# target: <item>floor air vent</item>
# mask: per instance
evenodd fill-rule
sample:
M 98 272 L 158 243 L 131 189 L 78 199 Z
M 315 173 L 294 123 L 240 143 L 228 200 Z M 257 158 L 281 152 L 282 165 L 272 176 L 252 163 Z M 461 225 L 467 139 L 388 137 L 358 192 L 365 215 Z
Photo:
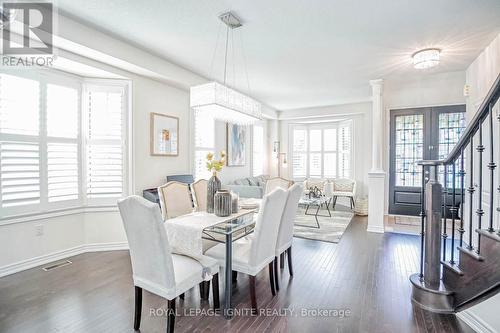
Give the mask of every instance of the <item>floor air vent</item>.
M 64 260 L 66 261 L 61 261 L 53 264 L 49 266 L 43 268 L 44 271 L 48 271 L 68 265 L 72 264 L 72 262 L 68 260 Z

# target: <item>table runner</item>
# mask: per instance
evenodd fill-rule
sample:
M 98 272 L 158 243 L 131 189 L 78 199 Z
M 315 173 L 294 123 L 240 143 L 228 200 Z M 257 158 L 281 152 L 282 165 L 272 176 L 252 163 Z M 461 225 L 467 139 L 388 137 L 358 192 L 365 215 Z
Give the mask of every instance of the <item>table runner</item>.
M 179 254 L 188 256 L 198 261 L 203 267 L 203 279 L 210 280 L 211 276 L 218 272 L 211 272 L 210 267 L 213 260 L 203 254 L 203 244 L 202 239 L 203 229 L 210 226 L 232 220 L 252 212 L 252 210 L 241 209 L 238 213 L 225 217 L 219 217 L 213 214 L 210 214 L 205 211 L 201 212 L 195 212 L 170 219 L 165 220 L 164 226 L 167 233 L 172 252 Z

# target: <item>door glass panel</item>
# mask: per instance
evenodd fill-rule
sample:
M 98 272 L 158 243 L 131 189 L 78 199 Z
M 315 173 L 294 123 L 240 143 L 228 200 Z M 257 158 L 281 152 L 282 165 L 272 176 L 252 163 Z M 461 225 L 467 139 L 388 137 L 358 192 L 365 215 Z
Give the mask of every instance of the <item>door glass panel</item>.
M 438 157 L 439 160 L 445 159 L 458 142 L 466 126 L 465 113 L 461 112 L 455 113 L 443 113 L 439 114 L 439 134 L 438 136 L 439 140 L 438 144 L 439 148 Z M 446 186 L 451 189 L 452 183 L 451 166 L 448 171 L 447 183 Z M 439 167 L 439 181 L 444 185 L 444 167 Z M 456 188 L 460 186 L 460 177 L 455 177 Z M 458 159 L 455 167 L 456 171 L 460 170 L 459 163 Z
M 395 117 L 395 186 L 410 186 L 417 187 L 421 185 L 421 174 L 418 166 L 416 162 L 423 159 L 423 145 L 424 141 L 423 132 L 423 115 L 403 115 Z

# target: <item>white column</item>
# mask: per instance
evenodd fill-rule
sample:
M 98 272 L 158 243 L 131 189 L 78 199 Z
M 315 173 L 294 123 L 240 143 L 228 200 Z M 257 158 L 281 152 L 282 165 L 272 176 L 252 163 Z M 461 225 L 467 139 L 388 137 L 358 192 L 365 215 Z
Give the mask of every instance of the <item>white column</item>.
M 368 175 L 369 197 L 368 226 L 367 231 L 371 232 L 384 233 L 385 182 L 385 174 L 383 167 L 382 149 L 384 146 L 383 136 L 384 126 L 383 87 L 383 79 L 371 80 L 370 84 L 372 88 L 372 167 Z

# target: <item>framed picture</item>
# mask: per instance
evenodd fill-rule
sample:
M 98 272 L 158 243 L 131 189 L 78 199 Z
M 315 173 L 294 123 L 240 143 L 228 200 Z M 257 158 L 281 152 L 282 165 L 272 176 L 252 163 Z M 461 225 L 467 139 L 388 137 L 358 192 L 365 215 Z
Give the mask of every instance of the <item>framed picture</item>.
M 157 113 L 150 113 L 150 154 L 153 156 L 178 156 L 178 143 L 179 119 L 180 118 Z
M 246 163 L 246 138 L 247 126 L 243 126 L 229 123 L 227 123 L 226 134 L 226 138 L 227 142 L 226 146 L 227 156 L 227 166 L 244 166 Z

